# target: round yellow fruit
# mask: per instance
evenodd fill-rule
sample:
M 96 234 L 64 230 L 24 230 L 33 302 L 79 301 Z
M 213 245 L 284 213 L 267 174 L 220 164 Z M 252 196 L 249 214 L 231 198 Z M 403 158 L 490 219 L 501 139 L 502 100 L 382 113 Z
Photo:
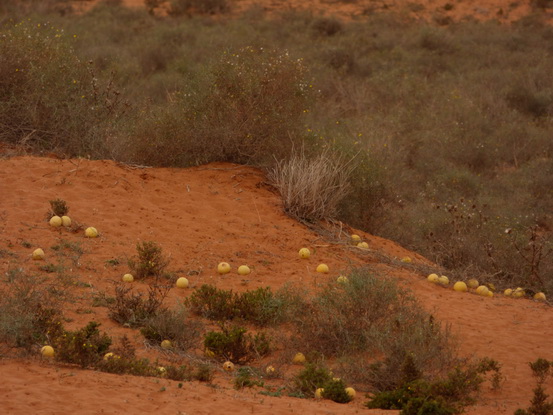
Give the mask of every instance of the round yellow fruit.
M 64 227 L 70 227 L 72 223 L 71 218 L 67 216 L 61 216 L 62 224 Z
M 275 368 L 271 365 L 269 365 L 265 370 L 265 371 L 267 375 L 271 375 L 271 374 L 275 373 Z
M 250 269 L 247 265 L 241 265 L 238 269 L 238 274 L 244 276 L 250 274 L 251 270 Z
M 345 388 L 346 393 L 350 396 L 351 399 L 354 399 L 356 395 L 356 393 L 355 389 L 351 387 L 346 387 L 348 388 Z
M 231 265 L 226 262 L 222 262 L 218 264 L 217 271 L 221 275 L 229 273 L 231 270 Z
M 446 276 L 443 275 L 438 278 L 438 283 L 444 286 L 450 285 L 449 284 L 449 278 Z
M 209 358 L 213 358 L 215 357 L 215 353 L 211 350 L 208 348 L 206 348 L 204 352 L 204 355 Z
M 469 289 L 468 288 L 465 282 L 461 281 L 457 281 L 454 285 L 453 288 L 455 291 L 460 292 L 465 292 Z
M 108 361 L 106 360 L 115 359 L 119 359 L 120 357 L 111 352 L 109 352 L 104 355 L 103 360 Z
M 40 248 L 36 249 L 35 249 L 32 254 L 32 259 L 35 260 L 43 260 L 45 255 L 44 251 Z
M 406 256 L 402 258 L 401 261 L 401 262 L 406 263 L 411 263 L 412 261 L 412 259 L 408 256 Z
M 507 288 L 509 289 L 505 289 L 504 294 L 504 295 L 508 297 L 512 295 L 513 291 L 513 289 Z
M 227 361 L 223 363 L 223 368 L 225 371 L 230 372 L 234 370 L 234 365 L 231 361 Z
M 361 241 L 361 237 L 360 236 L 356 234 L 352 234 L 351 236 L 351 240 L 355 242 L 359 242 Z
M 329 271 L 329 267 L 325 264 L 319 264 L 316 269 L 317 272 L 322 273 L 328 273 Z
M 130 283 L 134 281 L 134 278 L 132 274 L 128 274 L 128 273 L 123 275 L 122 280 L 124 282 Z
M 439 279 L 439 276 L 437 274 L 433 273 L 432 273 L 428 275 L 427 280 L 432 283 L 438 283 Z
M 476 293 L 479 295 L 483 296 L 487 296 L 489 291 L 487 287 L 485 285 L 481 285 L 476 289 Z
M 189 283 L 188 279 L 184 277 L 181 277 L 177 279 L 176 284 L 177 288 L 183 289 L 188 288 L 189 284 Z
M 468 283 L 467 281 L 467 286 L 472 289 L 474 289 L 478 288 L 479 284 L 478 280 L 473 278 L 471 279 L 469 279 Z
M 301 364 L 305 363 L 306 359 L 304 354 L 300 352 L 297 352 L 292 361 L 294 365 L 295 364 Z
M 169 340 L 163 340 L 161 343 L 161 348 L 166 349 L 171 349 L 172 347 L 172 342 Z
M 308 259 L 310 256 L 310 250 L 307 248 L 301 248 L 299 251 L 299 257 L 302 259 Z
M 42 346 L 41 353 L 43 355 L 41 356 L 50 358 L 54 356 L 55 353 L 53 347 L 47 345 L 43 347 Z
M 543 292 L 539 292 L 535 294 L 533 298 L 536 300 L 541 301 L 546 301 L 546 297 L 544 293 Z
M 358 248 L 364 249 L 368 249 L 369 247 L 368 243 L 366 242 L 359 242 L 357 245 Z
M 62 226 L 62 218 L 56 215 L 50 219 L 49 224 L 54 227 L 58 227 Z
M 324 391 L 324 388 L 317 388 L 314 395 L 316 399 L 322 399 L 323 397 L 322 395 Z
M 521 298 L 525 296 L 525 291 L 521 287 L 517 287 L 512 293 L 512 297 L 517 298 Z
M 345 284 L 349 282 L 349 279 L 345 276 L 341 275 L 337 278 L 337 282 L 341 284 Z
M 487 296 L 488 297 L 494 297 L 494 292 L 488 289 Z
M 92 227 L 88 227 L 85 231 L 85 236 L 89 238 L 95 238 L 98 236 L 98 232 L 96 228 Z
M 157 370 L 159 374 L 159 375 L 163 377 L 167 375 L 167 371 L 165 367 L 161 366 L 159 366 L 158 365 Z

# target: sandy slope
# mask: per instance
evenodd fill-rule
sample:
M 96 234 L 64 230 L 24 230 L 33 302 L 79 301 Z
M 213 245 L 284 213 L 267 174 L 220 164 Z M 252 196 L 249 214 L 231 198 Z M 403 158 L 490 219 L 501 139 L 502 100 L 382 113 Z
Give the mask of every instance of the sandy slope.
M 362 252 L 347 245 L 347 229 L 336 228 L 333 238 L 326 239 L 284 215 L 278 197 L 265 186 L 263 174 L 252 168 L 227 164 L 216 164 L 190 169 L 146 169 L 132 168 L 109 161 L 67 160 L 31 157 L 0 159 L 0 249 L 12 254 L 0 256 L 0 273 L 19 265 L 32 274 L 39 266 L 29 258 L 34 247 L 42 247 L 51 259 L 54 254 L 50 247 L 61 240 L 80 243 L 85 252 L 71 271 L 92 287 L 75 288 L 81 300 L 67 305 L 66 313 L 76 328 L 93 319 L 102 322 L 102 328 L 116 339 L 129 331 L 109 321 L 104 308 L 90 308 L 90 295 L 96 290 L 112 290 L 111 280 L 118 280 L 127 269 L 124 258 L 134 254 L 136 241 L 154 240 L 171 256 L 171 269 L 189 277 L 193 287 L 207 282 L 238 291 L 263 286 L 278 287 L 290 280 L 313 286 L 321 278 L 313 270 L 319 262 L 327 262 L 334 276 L 352 264 L 370 264 L 382 274 L 391 275 L 412 289 L 424 306 L 459 335 L 461 354 L 493 357 L 502 363 L 506 381 L 498 393 L 485 388 L 481 404 L 469 410 L 471 414 L 512 414 L 515 409 L 528 404 L 534 383 L 527 363 L 539 357 L 553 359 L 553 312 L 549 306 L 531 301 L 496 297 L 492 299 L 458 293 L 429 284 L 412 266 L 396 261 L 407 254 L 418 264 L 428 263 L 425 259 L 383 239 L 363 234 L 371 250 Z M 101 414 L 137 413 L 188 414 L 250 413 L 271 414 L 306 413 L 321 414 L 384 413 L 362 409 L 363 397 L 347 405 L 284 397 L 278 398 L 260 395 L 255 391 L 235 392 L 229 375 L 219 372 L 215 388 L 193 382 L 178 388 L 178 383 L 166 380 L 120 376 L 57 366 L 36 358 L 21 360 L 8 357 L 6 352 L 0 362 L 0 414 Z M 49 206 L 48 201 L 55 198 L 67 200 L 73 220 L 87 226 L 96 226 L 102 235 L 93 240 L 84 238 L 82 233 L 51 229 L 44 218 Z M 222 259 L 236 266 L 246 262 L 255 270 L 246 280 L 234 273 L 220 278 L 214 270 Z M 309 246 L 315 252 L 310 260 L 300 260 L 296 253 L 301 246 Z M 135 333 L 139 355 L 154 357 L 156 352 L 145 348 Z M 189 293 L 172 289 L 169 301 L 174 303 Z M 116 267 L 106 265 L 106 260 L 120 258 L 123 264 Z M 30 243 L 32 248 L 22 246 L 23 241 Z
M 442 24 L 453 21 L 472 20 L 497 20 L 503 22 L 511 22 L 516 21 L 537 10 L 531 7 L 532 0 L 509 1 L 500 0 L 352 0 L 229 0 L 232 13 L 237 14 L 252 8 L 258 9 L 271 13 L 292 10 L 299 11 L 308 10 L 316 15 L 334 16 L 345 19 L 362 19 L 366 16 L 376 13 L 389 12 L 397 13 L 423 20 Z M 76 8 L 83 10 L 87 10 L 99 0 L 87 1 L 78 0 L 73 2 Z M 122 0 L 123 4 L 133 7 L 144 7 L 144 0 Z M 548 19 L 552 20 L 551 11 L 548 11 Z M 166 10 L 166 4 L 161 8 Z

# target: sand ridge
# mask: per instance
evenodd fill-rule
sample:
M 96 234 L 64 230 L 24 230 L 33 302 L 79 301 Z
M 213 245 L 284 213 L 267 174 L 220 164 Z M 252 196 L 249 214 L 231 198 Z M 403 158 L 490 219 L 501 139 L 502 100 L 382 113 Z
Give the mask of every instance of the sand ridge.
M 219 163 L 188 169 L 137 168 L 109 161 L 71 160 L 21 156 L 0 160 L 0 248 L 14 254 L 0 257 L 1 272 L 5 273 L 19 263 L 30 272 L 37 271 L 38 264 L 29 257 L 33 249 L 40 246 L 52 257 L 51 245 L 63 240 L 79 243 L 85 251 L 72 271 L 92 288 L 79 288 L 83 298 L 93 290 L 112 290 L 113 282 L 128 270 L 124 260 L 134 254 L 137 241 L 156 241 L 171 258 L 170 269 L 188 277 L 193 288 L 206 282 L 237 291 L 266 286 L 277 288 L 290 281 L 315 287 L 322 277 L 314 271 L 317 263 L 326 262 L 335 276 L 352 266 L 368 264 L 383 275 L 391 276 L 413 291 L 424 307 L 459 337 L 461 355 L 489 356 L 502 363 L 506 381 L 498 392 L 485 387 L 481 403 L 466 412 L 470 414 L 511 414 L 519 407 L 527 407 L 534 384 L 528 363 L 539 357 L 553 359 L 553 313 L 548 305 L 525 299 L 518 300 L 497 296 L 491 299 L 469 294 L 462 294 L 430 284 L 416 267 L 398 261 L 408 254 L 416 264 L 431 264 L 426 259 L 387 240 L 346 228 L 335 228 L 332 237 L 327 238 L 283 214 L 279 196 L 266 186 L 263 172 L 250 167 Z M 384 413 L 362 409 L 362 397 L 347 405 L 283 397 L 278 398 L 259 395 L 258 391 L 234 391 L 229 375 L 219 372 L 215 388 L 194 382 L 178 387 L 178 383 L 167 380 L 114 375 L 54 365 L 35 358 L 24 360 L 8 358 L 7 353 L 0 362 L 0 372 L 4 381 L 0 387 L 0 408 L 7 414 L 116 413 L 248 413 Z M 52 229 L 45 220 L 49 199 L 62 198 L 69 204 L 71 218 L 84 226 L 95 226 L 101 234 L 98 239 L 87 239 L 80 233 Z M 110 321 L 104 308 L 92 308 L 85 314 L 78 312 L 87 306 L 84 302 L 68 305 L 66 312 L 73 320 L 67 327 L 80 327 L 93 319 L 102 322 L 102 328 L 116 339 L 129 331 Z M 248 277 L 241 277 L 234 272 L 221 278 L 216 272 L 216 264 L 224 259 L 234 267 L 246 263 L 254 270 Z M 360 234 L 369 244 L 369 251 L 363 252 L 349 245 L 346 240 L 352 231 Z M 174 304 L 191 292 L 172 289 L 167 301 Z M 305 245 L 314 251 L 310 260 L 299 260 L 297 251 Z M 144 346 L 137 351 L 138 355 L 152 357 L 154 352 Z M 121 265 L 111 267 L 106 261 L 116 258 L 121 259 Z M 22 242 L 30 244 L 32 248 L 23 247 Z

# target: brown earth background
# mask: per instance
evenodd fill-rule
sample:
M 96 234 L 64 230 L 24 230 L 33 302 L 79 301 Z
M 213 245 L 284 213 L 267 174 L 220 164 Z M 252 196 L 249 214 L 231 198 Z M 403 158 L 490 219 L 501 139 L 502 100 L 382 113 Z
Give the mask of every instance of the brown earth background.
M 423 306 L 444 324 L 449 324 L 459 340 L 460 355 L 493 358 L 501 363 L 505 381 L 501 389 L 495 392 L 486 384 L 476 405 L 467 409 L 468 414 L 511 414 L 518 408 L 528 406 L 535 385 L 528 363 L 539 357 L 553 360 L 553 314 L 548 304 L 502 297 L 484 298 L 471 293 L 460 293 L 428 283 L 416 265 L 430 264 L 428 260 L 389 241 L 342 226 L 335 226 L 326 238 L 283 214 L 279 196 L 266 187 L 263 173 L 253 168 L 227 164 L 214 164 L 187 169 L 138 168 L 109 161 L 65 160 L 27 156 L 11 156 L 6 149 L 0 161 L 0 249 L 10 250 L 16 256 L 0 257 L 1 273 L 20 265 L 31 273 L 39 266 L 31 258 L 32 250 L 41 246 L 47 255 L 54 255 L 50 247 L 61 240 L 79 242 L 85 251 L 74 271 L 88 287 L 75 288 L 78 300 L 63 311 L 72 321 L 67 328 L 77 328 L 95 319 L 115 340 L 126 334 L 136 343 L 138 356 L 163 359 L 163 351 L 143 345 L 140 334 L 110 321 L 105 308 L 92 308 L 89 314 L 82 311 L 93 292 L 112 290 L 112 283 L 128 270 L 125 264 L 114 267 L 106 266 L 106 260 L 133 256 L 137 241 L 155 240 L 171 258 L 171 269 L 188 276 L 192 288 L 208 283 L 237 291 L 267 286 L 278 288 L 291 281 L 315 288 L 322 277 L 314 271 L 318 263 L 326 262 L 333 278 L 353 265 L 370 265 L 383 275 L 395 277 L 401 285 L 412 290 Z M 237 414 L 381 414 L 398 412 L 365 409 L 362 389 L 354 401 L 346 405 L 325 401 L 260 395 L 257 389 L 237 391 L 232 387 L 232 375 L 218 370 L 213 386 L 186 381 L 180 389 L 177 382 L 164 379 L 114 375 L 55 364 L 36 355 L 24 358 L 13 358 L 8 350 L 0 350 L 0 413 L 5 414 Z M 245 9 L 255 3 L 271 11 L 293 8 L 359 19 L 369 9 L 410 13 L 430 21 L 443 13 L 456 20 L 470 18 L 510 21 L 520 19 L 531 11 L 530 2 L 480 1 L 466 0 L 455 2 L 453 10 L 445 11 L 446 1 L 322 1 L 318 0 L 257 2 L 245 0 L 236 3 Z M 96 227 L 101 235 L 96 239 L 87 239 L 80 233 L 72 233 L 65 229 L 52 229 L 45 220 L 49 200 L 63 198 L 69 205 L 72 219 L 82 225 Z M 348 245 L 350 233 L 358 233 L 369 245 L 369 251 L 361 251 Z M 190 293 L 175 288 L 169 293 L 168 304 L 175 304 Z M 223 278 L 215 272 L 220 261 L 230 262 L 234 270 Z M 247 263 L 254 271 L 245 279 L 236 273 L 236 266 Z M 300 247 L 309 247 L 314 253 L 308 261 L 299 259 L 297 253 Z M 414 264 L 403 264 L 398 260 L 409 255 Z M 142 7 L 144 2 L 127 0 L 125 4 Z M 31 242 L 32 248 L 23 248 L 21 241 Z M 550 381 L 546 388 L 551 394 L 553 385 Z M 84 7 L 91 2 L 77 2 Z

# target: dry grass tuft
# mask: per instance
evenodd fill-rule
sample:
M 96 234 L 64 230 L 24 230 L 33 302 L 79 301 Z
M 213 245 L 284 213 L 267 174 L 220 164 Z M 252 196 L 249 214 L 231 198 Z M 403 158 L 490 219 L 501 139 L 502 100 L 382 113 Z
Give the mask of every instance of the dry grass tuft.
M 289 215 L 306 221 L 313 222 L 324 219 L 333 219 L 337 213 L 339 204 L 348 194 L 350 188 L 349 178 L 354 168 L 353 160 L 346 160 L 341 156 L 326 150 L 313 158 L 309 158 L 302 152 L 295 155 L 289 159 L 277 162 L 275 167 L 269 172 L 269 178 L 281 194 L 285 210 Z

